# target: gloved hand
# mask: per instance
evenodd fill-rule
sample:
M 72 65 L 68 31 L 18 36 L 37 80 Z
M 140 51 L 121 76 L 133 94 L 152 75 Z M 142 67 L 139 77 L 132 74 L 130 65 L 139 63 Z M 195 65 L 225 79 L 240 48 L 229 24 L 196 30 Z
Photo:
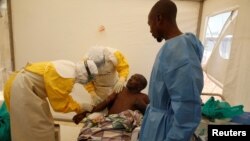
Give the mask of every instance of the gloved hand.
M 102 103 L 102 99 L 97 95 L 95 91 L 91 91 L 90 93 L 93 105 L 95 106 L 99 104 L 101 101 Z
M 93 109 L 93 105 L 86 103 L 81 103 L 80 106 L 80 112 L 74 116 L 72 120 L 77 124 L 85 117 L 87 113 L 91 112 Z
M 115 85 L 113 89 L 114 92 L 117 93 L 121 92 L 123 89 L 125 82 L 125 78 L 122 77 L 121 76 Z
M 91 104 L 85 103 L 81 103 L 80 106 L 81 110 L 79 111 L 83 112 L 86 111 L 91 112 L 93 109 L 93 105 Z

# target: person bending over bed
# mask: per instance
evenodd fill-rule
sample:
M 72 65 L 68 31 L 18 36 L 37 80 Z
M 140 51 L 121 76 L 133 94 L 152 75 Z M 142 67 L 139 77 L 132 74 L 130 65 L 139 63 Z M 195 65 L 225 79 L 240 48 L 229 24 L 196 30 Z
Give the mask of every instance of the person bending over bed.
M 122 92 L 118 93 L 114 93 L 110 95 L 107 99 L 96 106 L 95 106 L 91 112 L 85 112 L 78 114 L 73 117 L 73 121 L 77 124 L 85 117 L 87 113 L 91 113 L 100 111 L 107 107 L 108 107 L 108 114 L 117 114 L 121 112 L 129 109 L 132 110 L 139 110 L 143 115 L 148 103 L 149 103 L 149 99 L 147 95 L 141 92 L 147 85 L 147 81 L 145 77 L 143 75 L 139 74 L 135 74 L 131 76 Z
M 29 63 L 24 67 L 18 71 L 14 72 L 7 81 L 4 86 L 4 99 L 10 116 L 11 134 L 11 141 L 56 141 L 54 126 L 54 120 L 50 108 L 57 112 L 67 113 L 72 112 L 81 113 L 84 111 L 92 111 L 93 106 L 89 104 L 75 101 L 71 95 L 71 92 L 76 82 L 83 85 L 90 81 L 98 74 L 98 69 L 93 60 L 80 61 L 75 63 L 68 60 L 55 60 L 51 61 Z

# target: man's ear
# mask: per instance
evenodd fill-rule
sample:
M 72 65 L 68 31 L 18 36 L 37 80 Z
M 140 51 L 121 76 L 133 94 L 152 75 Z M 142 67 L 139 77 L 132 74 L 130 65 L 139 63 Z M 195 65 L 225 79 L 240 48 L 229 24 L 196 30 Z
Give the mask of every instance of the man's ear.
M 159 14 L 156 16 L 156 20 L 158 24 L 162 24 L 163 22 L 163 16 Z
M 162 17 L 159 13 L 156 17 L 158 22 L 159 21 L 163 18 Z

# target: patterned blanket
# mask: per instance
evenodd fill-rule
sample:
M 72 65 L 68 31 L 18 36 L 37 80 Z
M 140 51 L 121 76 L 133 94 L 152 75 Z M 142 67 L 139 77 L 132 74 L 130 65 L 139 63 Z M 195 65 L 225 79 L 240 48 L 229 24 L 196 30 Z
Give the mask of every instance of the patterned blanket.
M 140 112 L 136 110 L 134 111 L 130 110 L 126 110 L 118 114 L 114 114 L 107 116 L 103 116 L 102 114 L 92 117 L 89 116 L 83 119 L 84 125 L 80 132 L 79 136 L 78 137 L 78 141 L 130 141 L 131 139 L 131 135 L 134 128 L 140 126 L 142 121 L 143 116 Z

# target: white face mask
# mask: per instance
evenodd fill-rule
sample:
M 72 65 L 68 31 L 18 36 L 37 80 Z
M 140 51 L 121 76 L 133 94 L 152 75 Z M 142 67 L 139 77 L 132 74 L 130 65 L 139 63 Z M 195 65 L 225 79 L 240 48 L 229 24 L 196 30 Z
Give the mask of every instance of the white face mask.
M 84 75 L 78 75 L 76 78 L 76 82 L 81 84 L 85 84 L 93 80 L 94 78 L 94 76 L 93 75 L 89 75 L 86 73 L 82 74 Z
M 76 79 L 76 83 L 85 84 L 89 82 L 91 80 L 86 79 L 82 79 L 77 77 Z
M 93 80 L 94 78 L 94 74 L 97 74 L 97 68 L 93 61 L 92 62 L 89 60 L 85 60 L 84 62 L 80 62 L 76 64 L 76 82 L 78 83 L 85 84 Z

